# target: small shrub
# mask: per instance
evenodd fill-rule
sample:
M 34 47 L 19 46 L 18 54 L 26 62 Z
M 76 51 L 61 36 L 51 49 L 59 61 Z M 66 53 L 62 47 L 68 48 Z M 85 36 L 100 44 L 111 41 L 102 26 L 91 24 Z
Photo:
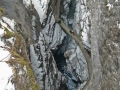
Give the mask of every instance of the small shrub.
M 5 33 L 4 38 L 8 39 L 14 36 L 15 35 L 11 32 L 5 27 L 6 35 Z
M 34 4 L 31 4 L 32 8 L 34 8 Z
M 30 1 L 32 8 L 34 8 L 34 3 L 33 5 L 32 1 Z
M 5 14 L 5 10 L 1 7 L 0 6 L 0 11 L 2 14 L 3 16 Z
M 12 60 L 12 61 L 15 61 L 14 63 L 16 62 L 16 63 L 19 63 L 21 66 L 24 66 L 21 68 L 26 67 L 26 69 L 27 71 L 26 71 L 27 73 L 26 74 L 28 77 L 30 81 L 29 81 L 29 83 L 27 83 L 26 87 L 27 89 L 26 90 L 29 90 L 29 87 L 31 86 L 33 90 L 40 90 L 39 87 L 35 79 L 34 74 L 28 62 L 24 58 L 17 53 L 13 51 L 11 51 L 12 55 L 14 56 L 15 60 Z M 15 77 L 16 79 L 19 79 Z M 18 74 L 16 76 L 18 76 Z M 25 77 L 25 75 L 24 76 Z M 16 60 L 16 61 L 15 60 Z M 11 64 L 11 63 L 10 64 Z M 19 80 L 18 80 L 19 81 Z

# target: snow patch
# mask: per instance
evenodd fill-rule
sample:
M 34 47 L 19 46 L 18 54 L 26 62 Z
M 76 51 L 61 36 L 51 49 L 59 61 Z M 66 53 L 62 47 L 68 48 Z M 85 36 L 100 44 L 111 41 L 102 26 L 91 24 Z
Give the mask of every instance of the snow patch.
M 48 5 L 50 0 L 31 0 L 34 5 L 34 7 L 38 13 L 40 18 L 40 22 L 43 23 L 43 22 L 46 17 L 47 9 L 48 9 Z
M 43 87 L 43 82 L 41 81 L 43 78 L 43 71 L 41 67 L 40 69 L 40 65 L 42 62 L 38 60 L 38 58 L 37 54 L 35 54 L 34 46 L 32 45 L 30 45 L 30 51 L 31 61 L 31 65 L 33 69 L 35 76 L 41 88 L 41 89 L 45 87 Z M 42 63 L 42 65 L 43 65 L 43 64 Z
M 9 66 L 6 62 L 0 62 L 0 90 L 15 90 L 14 86 L 11 82 L 12 74 L 13 76 L 12 68 L 10 67 Z M 4 52 L 5 55 L 7 55 L 3 50 L 2 54 Z M 0 53 L 1 55 L 1 51 Z M 0 56 L 0 58 L 1 58 L 1 57 Z
M 11 28 L 12 30 L 16 29 L 14 27 L 16 23 L 12 18 L 12 20 L 6 17 L 1 18 L 3 19 L 6 24 L 5 27 Z M 10 27 L 8 27 L 9 24 Z
M 118 43 L 112 42 L 117 48 L 119 45 Z
M 0 38 L 3 37 L 4 33 L 5 33 L 3 28 L 0 28 Z
M 31 0 L 23 0 L 23 3 L 27 9 L 30 5 L 31 3 Z
M 120 30 L 120 22 L 119 24 L 117 20 L 117 26 Z
M 80 36 L 82 31 L 82 37 L 81 37 L 83 41 L 83 43 L 86 47 L 90 48 L 91 47 L 89 39 L 89 29 L 90 31 L 89 24 L 90 24 L 89 21 L 90 12 L 87 10 L 87 6 L 84 4 L 86 4 L 86 0 L 83 0 L 83 2 L 79 1 L 77 1 L 76 6 L 75 18 L 74 27 L 75 31 L 76 29 L 77 34 L 80 34 Z
M 11 55 L 12 54 L 8 53 L 10 52 L 5 49 L 0 47 L 0 62 L 3 62 L 8 61 Z
M 56 49 L 57 47 L 57 45 L 61 44 L 63 39 L 64 39 L 65 35 L 66 35 L 63 31 L 59 25 L 59 24 L 56 23 L 56 25 L 55 23 L 55 19 L 53 15 L 51 15 L 51 12 L 48 17 L 47 25 L 45 27 L 42 31 L 43 34 L 46 42 L 48 43 L 46 44 L 50 44 L 50 48 L 52 49 Z M 54 23 L 55 25 L 54 27 Z
M 0 90 L 15 90 L 15 88 L 11 81 L 13 73 L 12 68 L 5 62 L 8 61 L 11 57 L 11 55 L 9 51 L 4 48 L 5 47 L 5 43 L 3 37 L 3 36 L 5 33 L 4 27 L 8 28 L 9 31 L 13 31 L 10 29 L 14 29 L 14 24 L 15 24 L 14 20 L 11 20 L 5 17 L 2 17 L 0 20 L 1 27 L 0 28 Z M 7 40 L 12 43 L 13 43 L 13 37 L 9 39 L 7 39 Z
M 36 33 L 35 22 L 36 18 L 33 14 L 32 17 L 32 21 L 31 19 L 32 25 L 32 31 L 33 37 L 32 37 L 35 41 L 37 37 L 36 38 Z
M 106 5 L 108 8 L 109 11 L 112 7 L 113 9 L 113 5 L 109 3 Z
M 2 25 L 0 29 L 0 38 L 1 36 L 0 40 L 4 41 L 3 40 L 3 36 L 5 35 L 6 31 L 3 29 L 7 28 L 10 32 L 15 33 L 13 31 L 15 28 L 14 27 L 16 23 L 12 18 L 12 20 L 6 17 L 2 17 L 1 21 L 0 19 L 0 24 Z M 13 45 L 14 45 L 14 42 L 15 38 L 13 37 L 10 38 L 5 40 L 8 41 Z M 4 43 L 0 41 L 0 46 L 4 46 L 6 44 L 2 44 Z
M 64 40 L 65 35 L 62 31 L 61 27 L 57 24 L 55 25 L 55 29 L 52 42 L 50 45 L 50 48 L 55 49 L 56 48 L 57 50 L 57 45 L 62 43 L 63 38 Z
M 15 39 L 16 38 L 12 37 L 8 39 L 5 40 L 8 41 L 12 44 L 13 47 Z

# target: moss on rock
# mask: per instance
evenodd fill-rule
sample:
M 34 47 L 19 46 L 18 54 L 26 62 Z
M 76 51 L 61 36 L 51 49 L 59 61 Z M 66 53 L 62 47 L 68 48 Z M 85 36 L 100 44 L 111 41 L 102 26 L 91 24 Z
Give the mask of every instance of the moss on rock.
M 10 53 L 13 55 L 14 59 L 9 60 L 9 64 L 12 66 L 16 65 L 18 67 L 17 70 L 15 68 L 15 74 L 14 72 L 15 76 L 14 74 L 15 78 L 14 76 L 14 81 L 16 81 L 20 83 L 20 82 L 24 84 L 22 86 L 21 88 L 20 86 L 18 90 L 22 89 L 29 90 L 30 90 L 30 88 L 33 90 L 40 90 L 38 85 L 35 79 L 34 74 L 28 62 L 21 56 L 17 53 L 13 51 Z M 21 80 L 20 78 L 26 78 L 26 80 L 22 81 Z M 19 74 L 20 72 L 21 71 L 24 73 Z
M 6 32 L 4 36 L 4 38 L 8 39 L 14 36 L 14 33 L 9 31 L 5 26 L 4 28 L 6 29 L 4 29 Z
M 1 7 L 0 8 L 1 15 L 0 16 L 1 16 L 5 14 L 5 10 Z
M 14 44 L 14 46 L 11 46 L 11 48 L 9 50 L 13 58 L 10 59 L 7 63 L 12 67 L 13 67 L 14 74 L 13 79 L 14 80 L 12 80 L 14 84 L 17 89 L 18 90 L 40 90 L 40 89 L 36 80 L 35 79 L 34 74 L 30 65 L 29 59 L 27 58 L 26 49 L 25 43 L 24 40 L 21 35 L 20 35 L 16 32 L 14 32 L 14 37 L 16 38 Z

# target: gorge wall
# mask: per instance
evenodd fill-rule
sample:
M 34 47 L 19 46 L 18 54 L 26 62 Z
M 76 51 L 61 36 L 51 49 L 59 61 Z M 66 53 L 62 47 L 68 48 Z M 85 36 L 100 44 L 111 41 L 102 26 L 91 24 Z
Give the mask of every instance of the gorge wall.
M 88 67 L 88 64 L 83 53 L 78 44 L 71 36 L 67 34 L 56 20 L 55 14 L 56 10 L 59 0 L 0 0 L 0 6 L 5 10 L 6 14 L 0 16 L 0 23 L 2 24 L 1 29 L 5 27 L 9 29 L 10 28 L 3 24 L 4 18 L 5 17 L 12 19 L 17 23 L 14 27 L 14 31 L 19 35 L 20 35 L 21 39 L 19 40 L 19 36 L 17 40 L 18 40 L 19 44 L 15 44 L 14 49 L 19 55 L 15 55 L 12 53 L 16 57 L 24 58 L 27 64 L 26 68 L 27 67 L 32 68 L 32 79 L 35 83 L 36 87 L 40 86 L 40 90 L 82 90 L 82 88 L 85 90 L 119 90 L 120 86 L 120 78 L 119 74 L 120 72 L 119 68 L 120 58 L 120 20 L 119 13 L 120 7 L 120 0 L 61 0 L 60 7 L 59 17 L 70 29 L 70 30 L 74 32 L 81 41 L 90 58 L 91 68 Z M 19 80 L 20 79 L 15 79 L 19 81 L 13 83 L 16 87 L 12 90 L 20 90 L 19 83 L 24 87 L 23 90 L 38 90 L 38 88 L 31 87 L 30 85 L 35 86 L 31 82 L 30 76 L 27 74 L 24 76 L 16 74 L 23 79 Z M 25 71 L 22 66 L 18 66 L 20 65 L 16 62 L 9 67 L 14 67 L 18 68 L 18 74 L 21 70 L 24 75 Z M 28 84 L 23 85 L 21 80 L 23 80 L 23 82 Z M 1 35 L 0 40 L 4 41 Z M 12 24 L 7 22 L 8 26 Z M 91 75 L 89 75 L 89 70 L 91 71 Z M 25 82 L 25 77 L 27 77 L 27 81 Z M 9 46 L 12 44 L 6 44 Z M 25 88 L 29 86 L 29 88 Z

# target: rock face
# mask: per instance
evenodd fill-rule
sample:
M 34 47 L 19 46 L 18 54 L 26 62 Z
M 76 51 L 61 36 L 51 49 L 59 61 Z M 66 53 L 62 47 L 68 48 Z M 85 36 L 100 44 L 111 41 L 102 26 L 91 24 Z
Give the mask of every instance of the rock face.
M 20 25 L 23 30 L 23 31 L 28 30 L 28 32 L 26 31 L 30 36 L 31 34 L 31 29 L 30 24 L 31 26 L 31 20 L 29 11 L 27 11 L 27 10 L 22 3 L 22 0 L 18 0 L 14 1 L 15 0 L 8 0 L 10 1 L 6 0 L 1 0 L 0 2 L 0 6 L 4 8 L 5 12 L 6 12 L 5 15 L 6 16 L 11 19 L 13 19 L 19 23 L 17 24 L 21 24 Z
M 93 2 L 93 1 L 88 2 L 88 5 L 91 11 L 91 28 L 90 32 L 91 36 L 91 59 L 93 71 L 93 73 L 91 81 L 88 87 L 87 86 L 87 90 L 108 90 L 112 89 L 115 90 L 119 90 L 120 86 L 119 85 L 119 59 L 120 61 L 119 53 L 120 55 L 119 48 L 120 50 L 119 35 L 120 32 L 119 27 L 119 16 L 120 14 L 118 9 L 119 1 L 107 0 L 108 1 L 102 0 L 101 0 Z
M 59 23 L 56 23 L 55 18 L 54 12 L 53 12 L 55 9 L 54 5 L 55 6 L 57 2 L 53 1 L 50 1 L 48 6 L 47 0 L 44 5 L 42 3 L 39 5 L 43 6 L 43 10 L 45 7 L 45 5 L 52 8 L 48 8 L 47 13 L 47 18 L 41 22 L 41 26 L 42 26 L 38 41 L 34 44 L 31 44 L 30 47 L 30 56 L 33 69 L 38 82 L 41 88 L 41 89 L 54 90 L 58 90 L 60 86 L 65 80 L 64 78 L 66 78 L 67 80 L 67 86 L 69 90 L 74 90 L 76 87 L 76 83 L 77 83 L 81 82 L 78 80 L 87 80 L 88 77 L 87 64 L 83 55 L 80 49 L 77 45 L 75 41 L 69 36 L 65 34 L 59 25 Z M 74 4 L 73 8 L 72 8 L 68 5 L 73 3 L 77 3 L 73 1 L 69 1 L 65 0 L 66 1 L 61 2 L 62 7 L 65 12 L 61 12 L 61 18 L 65 21 L 67 25 L 71 25 L 71 23 L 73 23 L 74 19 L 74 14 L 76 5 Z M 66 57 L 66 60 L 63 55 L 64 55 L 65 52 L 65 55 L 68 54 L 69 51 L 69 56 Z M 35 4 L 34 5 L 35 9 L 37 9 L 36 2 L 31 2 Z M 40 14 L 38 15 L 41 16 L 42 16 L 39 12 L 39 10 L 36 11 Z M 62 73 L 62 74 L 56 69 L 58 68 Z M 69 15 L 72 11 L 73 15 Z M 71 28 L 73 28 L 73 25 L 72 26 Z M 63 78 L 61 81 L 62 76 Z M 42 17 L 40 17 L 41 20 Z M 64 74 L 63 75 L 63 76 L 60 75 Z M 57 68 L 56 66 L 57 63 Z M 36 22 L 35 24 L 37 24 Z M 56 64 L 55 62 L 56 60 Z M 69 9 L 66 9 L 67 8 Z M 63 56 L 60 56 L 61 55 Z M 56 57 L 57 56 L 59 57 Z M 60 58 L 62 59 L 59 59 Z
M 119 18 L 120 13 L 118 9 L 120 8 L 120 7 L 118 7 L 120 4 L 120 2 L 118 1 L 114 1 L 112 0 L 108 2 L 103 1 L 99 2 L 101 3 L 101 7 L 103 7 L 101 9 L 100 20 L 101 18 L 100 23 L 100 28 L 98 32 L 100 32 L 99 35 L 98 40 L 101 41 L 97 43 L 99 44 L 100 42 L 99 49 L 100 53 L 101 69 L 102 73 L 101 88 L 102 89 L 104 90 L 111 89 L 119 90 L 120 87 L 119 84 L 120 83 L 119 80 L 120 77 L 119 76 L 120 71 L 119 70 L 120 62 L 119 64 L 120 59 L 119 54 L 120 56 L 120 50 L 119 52 L 120 46 L 119 40 L 120 36 L 119 37 L 120 33 L 120 29 L 119 25 L 120 21 L 119 23 L 120 16 Z
M 2 86 L 3 87 L 0 87 L 1 90 L 7 89 L 10 90 L 10 89 L 15 90 L 39 90 L 39 87 L 35 79 L 34 74 L 29 64 L 30 64 L 29 61 L 26 50 L 26 45 L 24 39 L 20 34 L 20 33 L 16 32 L 18 28 L 19 30 L 21 30 L 20 27 L 17 27 L 17 22 L 6 17 L 1 17 L 0 20 L 0 52 L 1 56 L 0 61 L 0 70 L 1 74 L 0 78 L 0 82 Z M 25 34 L 22 33 L 24 36 Z M 15 28 L 16 26 L 17 28 Z
M 75 40 L 71 38 L 68 34 L 63 31 L 58 22 L 55 21 L 55 11 L 57 7 L 57 2 L 60 0 L 0 0 L 0 6 L 4 8 L 6 12 L 4 16 L 15 20 L 16 23 L 14 27 L 15 31 L 18 35 L 14 46 L 7 42 L 13 49 L 15 51 L 10 53 L 14 56 L 11 60 L 15 63 L 10 63 L 11 66 L 15 68 L 14 72 L 16 77 L 13 79 L 14 85 L 17 90 L 38 90 L 38 84 L 41 90 L 80 90 L 82 87 L 85 90 L 119 90 L 120 86 L 119 83 L 120 75 L 119 77 L 120 72 L 119 68 L 120 52 L 120 22 L 119 18 L 120 13 L 119 11 L 120 7 L 119 6 L 120 2 L 117 0 L 87 0 L 89 1 L 83 0 L 61 0 L 60 9 L 60 14 L 59 16 L 70 29 L 70 30 L 75 32 L 82 42 L 85 49 L 87 50 L 90 57 L 90 63 L 92 64 L 91 68 L 92 73 L 90 76 L 88 70 L 88 65 L 83 54 Z M 23 62 L 14 62 L 14 57 L 18 60 L 23 60 Z M 26 73 L 29 73 L 24 76 L 22 75 Z M 23 86 L 24 87 L 19 87 L 19 84 Z M 90 77 L 89 84 L 87 82 Z M 29 68 L 32 67 L 33 71 Z M 22 79 L 18 79 L 19 76 Z M 0 21 L 3 22 L 2 18 Z M 8 27 L 6 26 L 8 29 L 9 25 L 8 23 Z M 25 79 L 27 76 L 27 80 Z M 25 44 L 24 39 L 26 42 Z M 32 77 L 32 79 L 29 78 Z M 34 81 L 34 83 L 31 82 Z M 2 30 L 1 26 L 0 27 Z

